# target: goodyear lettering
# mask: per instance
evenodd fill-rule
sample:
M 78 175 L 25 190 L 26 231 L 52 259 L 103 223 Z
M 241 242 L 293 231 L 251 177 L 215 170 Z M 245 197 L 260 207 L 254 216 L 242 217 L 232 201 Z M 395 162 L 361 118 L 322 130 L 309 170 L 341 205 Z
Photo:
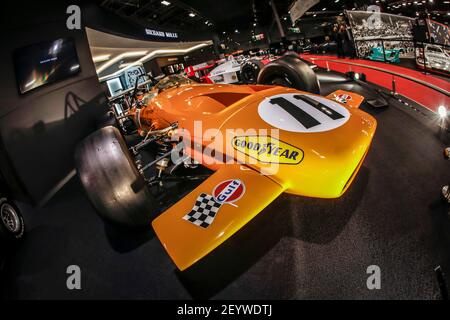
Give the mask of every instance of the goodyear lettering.
M 242 137 L 234 137 L 233 144 L 234 149 L 246 155 L 263 163 L 293 164 L 298 164 L 303 160 L 304 154 L 302 150 L 284 142 L 268 136 L 246 136 Z

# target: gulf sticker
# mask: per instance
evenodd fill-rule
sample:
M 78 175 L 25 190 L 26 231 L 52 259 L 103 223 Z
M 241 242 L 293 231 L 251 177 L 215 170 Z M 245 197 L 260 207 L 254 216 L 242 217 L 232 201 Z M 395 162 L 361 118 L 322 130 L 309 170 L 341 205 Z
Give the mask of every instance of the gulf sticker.
M 214 199 L 220 204 L 233 203 L 239 201 L 245 193 L 245 187 L 244 183 L 240 180 L 234 179 L 236 180 L 231 180 L 225 181 L 216 186 L 213 192 Z
M 352 100 L 352 97 L 350 95 L 343 93 L 342 94 L 336 95 L 335 96 L 335 100 L 341 103 L 347 104 L 346 103 Z
M 233 138 L 233 148 L 239 152 L 244 154 L 262 163 L 284 164 L 295 165 L 300 164 L 304 158 L 304 153 L 301 149 L 269 136 L 241 136 Z

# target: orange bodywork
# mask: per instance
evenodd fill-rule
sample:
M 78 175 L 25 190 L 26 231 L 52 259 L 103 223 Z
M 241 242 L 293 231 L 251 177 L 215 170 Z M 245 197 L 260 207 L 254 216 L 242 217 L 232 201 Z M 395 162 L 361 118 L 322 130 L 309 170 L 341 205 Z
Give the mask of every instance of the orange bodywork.
M 178 133 L 184 137 L 185 151 L 191 158 L 216 172 L 197 188 L 153 221 L 152 225 L 163 245 L 180 270 L 184 270 L 206 255 L 235 233 L 283 192 L 309 197 L 328 198 L 340 197 L 351 184 L 367 154 L 376 129 L 376 119 L 358 108 L 364 98 L 351 92 L 338 91 L 326 98 L 284 87 L 241 85 L 195 85 L 182 86 L 164 91 L 152 99 L 135 117 L 142 130 L 161 129 L 176 121 L 179 125 Z M 217 198 L 227 193 L 227 188 L 232 188 L 232 181 L 241 187 L 239 200 L 223 202 L 212 223 L 206 229 L 186 220 L 186 215 L 196 210 L 196 203 L 201 195 L 210 195 Z M 231 181 L 222 193 L 218 196 L 217 187 L 227 181 Z M 230 189 L 231 199 L 237 192 Z

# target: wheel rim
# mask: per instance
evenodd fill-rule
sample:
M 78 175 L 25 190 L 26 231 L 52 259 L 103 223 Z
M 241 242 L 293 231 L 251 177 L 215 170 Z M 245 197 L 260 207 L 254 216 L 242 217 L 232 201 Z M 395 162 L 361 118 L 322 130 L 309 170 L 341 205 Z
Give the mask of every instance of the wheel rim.
M 254 72 L 253 72 L 250 70 L 245 70 L 243 74 L 244 79 L 248 82 L 253 82 L 255 81 L 254 76 Z
M 20 229 L 20 225 L 21 225 L 19 216 L 15 209 L 10 205 L 6 203 L 1 206 L 0 213 L 1 219 L 6 228 L 12 233 L 17 233 Z

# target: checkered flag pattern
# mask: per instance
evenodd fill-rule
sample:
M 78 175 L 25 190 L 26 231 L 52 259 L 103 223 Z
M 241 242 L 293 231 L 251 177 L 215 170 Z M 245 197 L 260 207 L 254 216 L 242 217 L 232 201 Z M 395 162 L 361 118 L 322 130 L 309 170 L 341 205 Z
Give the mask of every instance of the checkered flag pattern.
M 201 194 L 197 199 L 194 207 L 190 213 L 186 215 L 183 219 L 192 223 L 198 226 L 206 229 L 212 224 L 219 210 L 222 205 L 215 200 L 213 196 L 205 194 Z

